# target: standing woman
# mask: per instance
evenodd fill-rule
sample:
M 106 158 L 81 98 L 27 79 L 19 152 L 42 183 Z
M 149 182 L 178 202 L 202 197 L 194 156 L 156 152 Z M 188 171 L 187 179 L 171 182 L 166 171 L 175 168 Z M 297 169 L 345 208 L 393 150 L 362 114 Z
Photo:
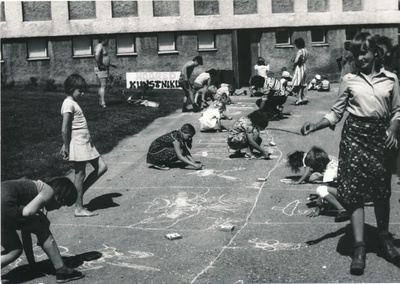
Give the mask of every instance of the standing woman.
M 338 175 L 338 199 L 346 208 L 350 216 L 354 239 L 354 253 L 349 272 L 354 275 L 360 275 L 364 273 L 366 253 L 364 238 L 364 203 L 373 202 L 377 225 L 379 248 L 378 254 L 390 262 L 400 261 L 400 256 L 393 244 L 393 237 L 389 230 L 390 203 L 391 187 L 390 149 L 399 145 L 395 135 L 400 129 L 400 102 L 399 83 L 396 75 L 381 67 L 382 52 L 376 43 L 376 39 L 368 33 L 357 34 L 350 45 L 358 71 L 354 74 L 350 73 L 344 76 L 339 89 L 339 95 L 330 112 L 316 124 L 306 123 L 301 130 L 303 135 L 328 127 L 333 128 L 342 118 L 346 109 L 349 113 L 343 128 L 340 144 Z
M 308 52 L 305 47 L 305 43 L 303 38 L 298 38 L 294 40 L 294 44 L 298 50 L 296 55 L 293 61 L 293 72 L 294 70 L 292 82 L 293 89 L 293 93 L 295 93 L 299 96 L 294 105 L 300 105 L 309 102 L 304 93 L 305 89 L 307 85 L 306 80 L 306 73 L 307 69 L 306 67 L 306 63 L 308 56 Z

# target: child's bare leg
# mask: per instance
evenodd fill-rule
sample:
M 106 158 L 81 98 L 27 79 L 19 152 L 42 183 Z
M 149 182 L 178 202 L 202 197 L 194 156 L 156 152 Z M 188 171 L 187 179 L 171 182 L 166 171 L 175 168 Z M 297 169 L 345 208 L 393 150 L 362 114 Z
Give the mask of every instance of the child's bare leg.
M 106 82 L 107 78 L 101 78 L 100 80 L 99 78 L 100 84 L 100 86 L 98 90 L 99 100 L 99 104 L 102 106 L 106 105 L 105 104 L 105 100 L 106 86 Z
M 2 252 L 1 257 L 1 268 L 5 267 L 6 266 L 14 261 L 22 254 L 23 250 L 23 248 L 21 242 L 17 233 L 15 230 L 11 230 L 3 229 L 2 227 L 1 238 L 1 244 L 4 249 L 4 252 Z
M 344 207 L 340 204 L 340 202 L 336 199 L 336 190 L 335 188 L 324 185 L 317 187 L 317 194 L 322 198 L 323 198 L 332 205 L 339 211 L 345 211 Z M 331 194 L 334 193 L 335 193 L 335 194 Z
M 84 183 L 84 181 L 86 174 L 86 162 L 75 162 L 74 166 L 75 168 L 75 175 L 74 184 L 77 189 L 77 199 L 75 203 L 75 210 L 74 215 L 77 217 L 88 217 L 98 215 L 88 210 L 83 207 Z

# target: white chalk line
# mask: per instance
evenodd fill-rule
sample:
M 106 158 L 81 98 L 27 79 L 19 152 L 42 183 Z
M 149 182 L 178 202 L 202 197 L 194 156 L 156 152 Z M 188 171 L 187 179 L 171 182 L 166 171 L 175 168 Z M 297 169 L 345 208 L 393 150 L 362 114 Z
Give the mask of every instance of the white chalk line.
M 223 247 L 216 257 L 210 262 L 208 266 L 203 269 L 200 273 L 196 275 L 190 283 L 194 283 L 198 278 L 209 270 L 225 251 L 232 243 L 237 236 L 246 228 L 249 223 L 250 216 L 252 215 L 258 203 L 259 198 L 263 190 L 264 186 L 262 186 L 259 189 L 252 207 L 245 219 L 245 221 L 242 227 L 237 231 L 235 233 L 232 237 L 227 245 Z M 267 174 L 266 178 L 268 178 L 273 171 L 277 168 L 280 163 L 283 154 L 282 153 L 278 147 L 275 148 L 280 152 L 280 156 L 275 165 Z M 264 181 L 263 185 L 266 183 Z

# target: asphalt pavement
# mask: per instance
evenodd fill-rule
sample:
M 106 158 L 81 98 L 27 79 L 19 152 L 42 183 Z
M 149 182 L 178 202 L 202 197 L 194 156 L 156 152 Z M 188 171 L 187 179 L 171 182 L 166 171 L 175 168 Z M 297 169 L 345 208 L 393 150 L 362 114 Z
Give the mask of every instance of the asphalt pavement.
M 307 150 L 314 145 L 320 146 L 333 156 L 338 156 L 338 147 L 343 121 L 337 125 L 336 130 L 325 129 L 304 137 L 298 132 L 305 121 L 317 122 L 329 109 L 335 99 L 338 85 L 333 83 L 331 92 L 324 93 L 309 91 L 309 104 L 302 106 L 293 106 L 295 98 L 289 97 L 284 109 L 285 118 L 279 121 L 271 121 L 267 129 L 262 132 L 263 143 L 272 153 L 272 160 L 247 160 L 243 158 L 230 158 L 226 141 L 227 133 L 200 133 L 199 128 L 199 113 L 182 113 L 178 111 L 167 117 L 158 119 L 138 135 L 125 139 L 111 152 L 103 156 L 110 169 L 87 193 L 84 200 L 89 209 L 98 212 L 99 216 L 88 218 L 75 218 L 72 207 L 49 213 L 51 229 L 67 264 L 83 272 L 86 277 L 72 283 L 285 283 L 290 282 L 305 283 L 348 282 L 394 283 L 400 281 L 400 268 L 377 256 L 375 219 L 372 207 L 366 209 L 367 266 L 363 276 L 352 276 L 349 272 L 352 238 L 349 222 L 335 223 L 333 216 L 306 217 L 314 209 L 309 207 L 307 197 L 318 187 L 314 184 L 291 185 L 287 182 L 295 176 L 285 164 L 286 155 L 293 150 Z M 193 143 L 192 153 L 195 159 L 204 163 L 204 169 L 199 171 L 177 168 L 166 171 L 147 168 L 146 153 L 151 142 L 159 136 L 181 127 L 185 123 L 192 123 L 197 131 Z M 29 269 L 24 255 L 2 271 L 3 279 L 9 279 L 9 283 L 55 283 L 55 275 L 45 275 L 51 272 L 47 256 L 36 246 L 35 255 L 40 268 L 33 274 Z M 228 106 L 226 114 L 235 119 L 222 121 L 228 128 L 238 118 L 255 110 L 255 98 L 247 96 L 233 96 L 234 105 Z M 393 176 L 391 222 L 391 231 L 396 234 L 396 243 L 400 250 L 400 211 L 398 178 Z M 168 240 L 165 235 L 179 233 L 180 239 Z M 269 145 L 272 140 L 276 146 Z

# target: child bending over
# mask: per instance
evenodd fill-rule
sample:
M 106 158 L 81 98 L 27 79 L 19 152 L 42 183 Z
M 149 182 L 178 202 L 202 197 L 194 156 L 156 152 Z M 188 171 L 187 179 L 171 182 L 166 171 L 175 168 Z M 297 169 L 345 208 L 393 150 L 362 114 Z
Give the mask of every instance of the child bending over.
M 308 215 L 311 217 L 315 217 L 319 215 L 323 207 L 323 203 L 324 201 L 334 206 L 337 210 L 337 214 L 335 218 L 335 222 L 342 222 L 348 220 L 348 214 L 344 208 L 337 199 L 336 181 L 337 177 L 338 161 L 333 157 L 329 157 L 325 151 L 319 147 L 313 146 L 308 152 L 298 151 L 293 152 L 288 155 L 288 165 L 295 173 L 299 172 L 301 167 L 304 167 L 304 172 L 298 181 L 292 184 L 299 184 L 303 182 L 322 183 L 325 185 L 318 186 L 316 192 L 318 197 L 317 200 L 317 206 L 314 212 Z
M 227 139 L 228 144 L 231 149 L 235 150 L 235 153 L 231 157 L 241 157 L 241 149 L 246 149 L 245 157 L 249 159 L 253 159 L 257 157 L 252 154 L 254 149 L 258 151 L 264 159 L 270 159 L 270 153 L 265 149 L 261 146 L 262 140 L 260 136 L 260 131 L 265 129 L 268 125 L 268 119 L 267 114 L 259 110 L 256 110 L 248 115 L 240 118 L 234 123 L 232 127 L 229 131 L 228 140 Z
M 203 113 L 199 120 L 200 124 L 200 131 L 203 132 L 213 132 L 220 131 L 218 132 L 226 131 L 226 128 L 222 125 L 221 120 L 223 113 L 226 109 L 226 108 L 225 104 L 221 102 L 216 102 L 218 103 L 214 104 L 208 109 Z
M 50 222 L 41 210 L 46 209 L 46 211 L 58 210 L 61 206 L 72 206 L 75 202 L 77 198 L 77 191 L 72 181 L 65 177 L 57 177 L 45 183 L 39 180 L 35 181 L 27 179 L 12 180 L 1 182 L 1 244 L 3 248 L 1 255 L 1 266 L 2 268 L 14 261 L 21 255 L 24 248 L 30 266 L 35 263 L 32 247 L 31 233 L 35 234 L 39 245 L 49 257 L 56 271 L 56 277 L 57 283 L 62 283 L 81 278 L 85 276 L 81 272 L 68 268 L 64 263 L 55 240 L 49 228 Z M 17 230 L 21 231 L 23 242 L 23 246 L 17 232 Z
M 191 166 L 193 169 L 198 170 L 202 169 L 202 164 L 198 162 L 195 162 L 193 158 L 190 153 L 189 148 L 191 148 L 192 137 L 195 135 L 195 131 L 194 127 L 190 124 L 184 124 L 180 130 L 176 130 L 161 136 L 152 142 L 149 148 L 147 155 L 147 162 L 151 167 L 162 170 L 169 170 L 168 164 L 169 165 L 179 160 L 185 164 Z

